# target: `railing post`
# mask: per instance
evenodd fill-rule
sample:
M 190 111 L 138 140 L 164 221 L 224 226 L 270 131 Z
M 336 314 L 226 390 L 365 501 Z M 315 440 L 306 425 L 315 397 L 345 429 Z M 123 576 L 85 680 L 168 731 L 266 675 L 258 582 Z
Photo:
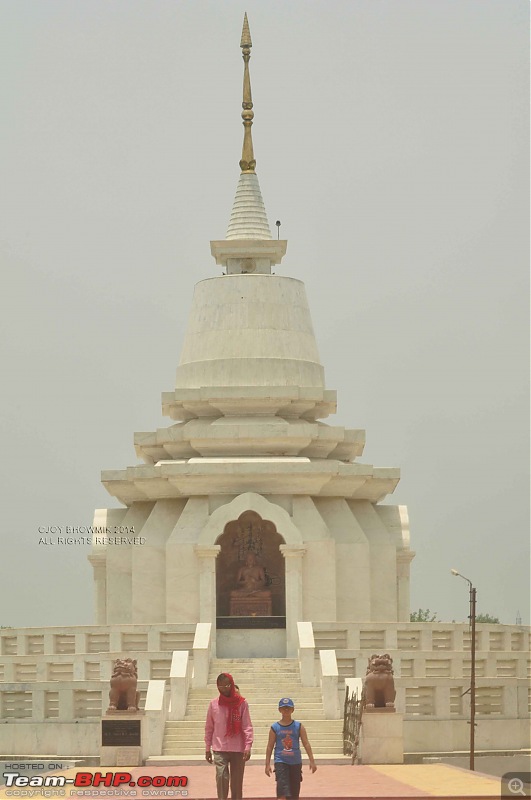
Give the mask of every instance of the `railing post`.
M 440 719 L 450 719 L 450 687 L 451 686 L 437 682 L 435 683 L 434 702 L 434 712 L 436 717 Z
M 298 652 L 301 680 L 303 686 L 309 687 L 317 685 L 315 670 L 315 644 L 313 632 L 313 627 L 311 622 L 297 622 L 298 644 Z
M 517 686 L 511 681 L 506 681 L 502 686 L 502 715 L 511 718 L 518 718 L 518 693 Z
M 302 617 L 302 575 L 303 559 L 306 549 L 301 545 L 280 545 L 279 548 L 285 560 L 285 584 L 286 606 L 286 654 L 289 659 L 295 657 L 297 652 L 297 631 L 296 624 Z
M 210 656 L 212 644 L 212 639 L 211 635 L 212 627 L 211 623 L 197 623 L 196 628 L 193 645 L 193 687 L 206 687 L 208 682 L 208 678 L 210 663 Z
M 64 682 L 60 682 L 58 691 L 59 707 L 59 711 L 58 720 L 71 722 L 75 719 L 74 698 L 74 689 L 72 684 L 68 685 Z
M 145 730 L 143 746 L 143 758 L 160 755 L 162 754 L 162 749 L 167 711 L 167 703 L 165 695 L 166 685 L 166 680 L 149 680 L 148 689 L 145 704 Z
M 319 650 L 320 662 L 321 684 L 324 712 L 326 719 L 339 719 L 341 714 L 339 705 L 338 690 L 338 671 L 335 650 Z
M 527 682 L 520 684 L 516 687 L 517 699 L 517 717 L 521 719 L 526 719 L 528 716 L 528 702 L 529 704 L 528 695 L 528 687 Z
M 171 708 L 169 715 L 170 720 L 179 720 L 184 718 L 186 709 L 190 681 L 191 667 L 191 662 L 188 651 L 174 651 L 172 659 L 170 674 Z
M 395 688 L 396 692 L 395 701 L 395 706 L 396 712 L 404 714 L 406 711 L 406 690 L 405 686 L 397 685 L 397 681 L 395 679 Z

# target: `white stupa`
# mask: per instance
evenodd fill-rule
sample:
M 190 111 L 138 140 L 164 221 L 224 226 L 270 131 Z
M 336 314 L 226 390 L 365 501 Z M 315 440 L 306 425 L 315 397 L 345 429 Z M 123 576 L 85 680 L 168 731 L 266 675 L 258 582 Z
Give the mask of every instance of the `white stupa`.
M 174 391 L 162 394 L 163 414 L 175 422 L 154 432 L 135 434 L 135 447 L 143 465 L 102 473 L 103 486 L 125 507 L 96 511 L 95 526 L 126 526 L 145 541 L 141 546 L 95 547 L 91 556 L 96 586 L 96 623 L 212 622 L 225 653 L 231 655 L 231 637 L 245 635 L 252 650 L 264 630 L 273 653 L 282 656 L 294 654 L 296 621 L 336 620 L 402 622 L 409 621 L 409 567 L 413 554 L 410 549 L 406 508 L 381 503 L 399 482 L 399 471 L 356 462 L 363 452 L 365 431 L 330 426 L 321 421 L 336 411 L 336 392 L 326 388 L 303 282 L 272 273 L 272 267 L 282 261 L 287 243 L 272 238 L 256 172 L 251 133 L 253 115 L 249 71 L 251 41 L 246 17 L 241 40 L 244 63 L 243 111 L 244 137 L 240 176 L 226 238 L 211 242 L 211 253 L 226 274 L 197 283 Z M 255 614 L 234 614 L 230 598 L 237 586 L 237 571 L 251 551 L 265 571 L 272 606 Z

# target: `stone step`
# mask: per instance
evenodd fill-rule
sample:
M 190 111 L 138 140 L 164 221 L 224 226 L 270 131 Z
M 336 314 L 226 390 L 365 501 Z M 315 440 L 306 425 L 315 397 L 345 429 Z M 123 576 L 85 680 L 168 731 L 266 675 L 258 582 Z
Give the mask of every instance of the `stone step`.
M 241 681 L 238 684 L 240 692 L 246 699 L 260 695 L 267 697 L 273 703 L 277 704 L 280 697 L 290 697 L 295 701 L 295 697 L 300 697 L 308 691 L 309 696 L 314 695 L 322 696 L 321 690 L 317 687 L 309 689 L 305 687 L 291 683 L 283 682 L 273 685 L 262 685 L 258 686 L 254 683 Z M 208 686 L 201 689 L 193 689 L 189 691 L 189 697 L 194 697 L 196 692 L 201 692 L 200 696 L 208 696 L 210 700 L 218 697 L 219 693 L 216 686 L 210 687 Z
M 342 735 L 337 734 L 318 737 L 316 733 L 312 734 L 309 731 L 308 735 L 312 748 L 318 748 L 320 751 L 322 747 L 332 745 L 336 747 L 338 742 L 342 743 L 343 739 Z M 192 748 L 197 747 L 204 750 L 204 738 L 194 738 L 194 740 L 170 737 L 165 735 L 164 741 L 164 747 L 174 746 L 176 747 L 181 746 L 184 748 Z M 268 736 L 254 739 L 253 749 L 259 748 L 265 751 L 268 741 Z
M 299 675 L 300 670 L 298 661 L 285 659 L 252 659 L 230 660 L 217 660 L 215 659 L 210 662 L 209 669 L 209 676 L 211 676 L 214 682 L 219 674 L 225 672 L 235 675 L 247 674 L 251 675 L 256 679 L 257 675 L 263 675 L 268 674 L 273 676 L 277 674 L 286 674 Z
M 232 675 L 236 684 L 241 685 L 242 683 L 255 684 L 258 679 L 261 684 L 266 684 L 274 686 L 281 686 L 283 682 L 287 682 L 300 683 L 300 677 L 299 672 L 281 671 L 260 671 L 259 675 L 254 671 L 233 670 L 230 674 Z M 219 672 L 212 672 L 208 674 L 207 685 L 211 686 L 215 686 Z
M 282 663 L 271 663 L 269 660 L 265 663 L 254 665 L 250 663 L 246 664 L 216 665 L 211 663 L 209 669 L 209 675 L 215 680 L 219 674 L 226 672 L 235 676 L 235 674 L 252 674 L 256 677 L 257 672 L 262 673 L 274 674 L 278 673 L 287 674 L 299 674 L 299 664 L 293 666 Z
M 285 697 L 291 697 L 295 703 L 295 695 L 298 697 L 322 697 L 321 691 L 318 687 L 296 686 L 292 685 L 288 686 L 273 686 L 269 688 L 266 686 L 260 686 L 256 687 L 252 686 L 245 690 L 245 699 L 250 701 L 250 698 L 263 697 L 275 702 L 280 689 L 285 689 Z M 188 695 L 189 698 L 195 697 L 212 699 L 218 696 L 218 689 L 213 685 L 211 689 L 207 686 L 203 689 L 191 689 Z M 244 687 L 239 684 L 242 695 Z
M 192 754 L 180 755 L 168 754 L 156 756 L 151 756 L 146 759 L 145 765 L 151 767 L 156 766 L 177 767 L 192 766 L 202 766 L 206 763 L 204 752 L 197 754 Z M 351 756 L 343 756 L 341 747 L 338 752 L 334 753 L 321 754 L 314 751 L 314 756 L 319 765 L 331 764 L 336 765 L 351 765 Z M 263 766 L 265 762 L 265 753 L 252 752 L 250 762 L 251 765 Z M 308 760 L 306 755 L 303 753 L 303 763 L 304 769 L 307 769 Z
M 324 718 L 321 689 L 317 687 L 303 687 L 300 678 L 298 659 L 216 659 L 211 662 L 207 686 L 190 690 L 185 718 L 180 720 L 167 721 L 162 752 L 165 757 L 204 758 L 204 724 L 209 701 L 218 696 L 216 678 L 221 672 L 229 672 L 234 678 L 242 693 L 249 702 L 255 737 L 253 752 L 264 758 L 271 724 L 277 719 L 277 703 L 280 696 L 292 697 L 296 705 L 296 718 L 304 723 L 315 754 L 334 757 L 342 753 L 343 743 L 343 720 L 328 720 Z
M 249 708 L 251 714 L 251 718 L 265 715 L 268 720 L 271 716 L 275 720 L 278 716 L 278 707 L 276 702 L 269 701 L 262 703 L 254 703 Z M 323 711 L 323 704 L 318 700 L 310 700 L 306 701 L 302 700 L 297 705 L 297 713 L 296 720 L 303 714 L 307 717 L 309 712 L 314 711 Z M 207 704 L 200 702 L 195 702 L 192 700 L 186 707 L 186 717 L 190 714 L 201 714 L 206 717 L 207 708 Z M 319 718 L 322 715 L 318 714 Z
M 261 725 L 270 725 L 275 719 L 275 715 L 269 711 L 268 713 L 252 714 L 253 727 L 258 727 Z M 312 710 L 306 713 L 299 711 L 297 717 L 297 719 L 305 724 L 310 719 L 325 720 L 324 711 Z M 206 715 L 204 711 L 200 712 L 186 713 L 184 720 L 189 722 L 200 721 L 204 724 Z
M 202 734 L 205 728 L 204 720 L 173 720 L 166 723 L 166 735 L 181 736 L 184 738 L 197 735 L 199 730 Z M 322 730 L 324 735 L 328 736 L 343 730 L 343 720 L 329 719 L 310 719 L 303 722 L 304 726 L 309 733 L 314 732 L 318 734 Z M 262 731 L 264 736 L 268 733 L 271 726 L 269 723 L 265 725 L 253 725 L 255 736 L 260 736 Z
M 298 668 L 300 662 L 295 658 L 280 658 L 282 657 L 260 658 L 247 657 L 245 658 L 234 658 L 228 659 L 214 658 L 209 662 L 213 665 L 228 666 L 226 665 L 236 664 L 238 665 L 247 664 L 251 666 L 255 664 L 257 665 L 268 664 L 284 664 L 288 666 L 293 666 Z
M 163 751 L 167 751 L 187 753 L 198 753 L 205 752 L 205 747 L 204 742 L 200 741 L 196 742 L 184 742 L 180 740 L 167 740 L 165 739 L 163 743 Z M 316 752 L 338 752 L 342 750 L 343 746 L 343 741 L 342 737 L 332 737 L 327 739 L 310 739 L 312 749 Z M 265 754 L 267 746 L 267 740 L 253 742 L 252 750 L 255 752 L 260 752 Z M 300 751 L 305 752 L 303 746 Z
M 298 721 L 302 722 L 308 732 L 320 734 L 321 730 L 325 735 L 333 734 L 343 729 L 343 720 L 332 720 L 312 717 L 305 720 L 299 718 Z M 168 722 L 165 730 L 167 734 L 179 732 L 179 734 L 193 736 L 199 733 L 203 736 L 204 730 L 204 719 L 200 720 L 194 720 L 186 719 L 184 720 Z M 275 718 L 267 720 L 263 722 L 253 723 L 254 735 L 267 735 Z
M 209 663 L 212 669 L 217 668 L 225 669 L 228 667 L 241 668 L 251 668 L 255 662 L 257 666 L 273 669 L 278 667 L 289 669 L 299 669 L 299 659 L 267 658 L 254 659 L 250 658 L 248 659 L 210 659 Z
M 286 675 L 261 675 L 255 672 L 254 674 L 242 675 L 234 675 L 234 682 L 241 688 L 244 686 L 251 686 L 256 689 L 265 688 L 278 689 L 284 686 L 302 686 L 302 682 L 298 673 Z M 215 677 L 212 681 L 209 677 L 205 686 L 197 687 L 203 689 L 208 688 L 217 692 L 217 686 Z M 307 686 L 306 689 L 313 689 L 318 688 L 317 686 Z
M 339 741 L 343 742 L 343 736 L 342 731 L 319 735 L 314 731 L 308 731 L 308 736 L 312 749 L 326 747 L 333 744 L 335 748 Z M 178 739 L 168 734 L 164 736 L 164 747 L 174 746 L 191 747 L 191 748 L 198 747 L 204 750 L 205 745 L 204 742 L 203 730 L 197 732 L 193 737 L 189 735 L 189 739 Z M 256 730 L 253 745 L 253 751 L 257 748 L 266 749 L 269 731 L 256 737 Z M 301 750 L 304 749 L 301 744 Z
M 278 711 L 278 700 L 265 697 L 248 698 L 248 701 L 251 717 L 258 711 L 267 709 L 269 715 L 275 717 L 280 718 Z M 299 698 L 294 697 L 295 709 L 294 717 L 297 718 L 302 708 L 306 709 L 310 706 L 315 706 L 322 707 L 322 703 L 319 696 Z M 187 713 L 192 710 L 203 709 L 206 716 L 210 698 L 202 699 L 189 699 L 186 709 Z
M 263 704 L 265 705 L 254 704 L 250 711 L 251 716 L 251 720 L 274 721 L 278 718 L 277 707 L 273 704 Z M 324 718 L 324 712 L 322 704 L 315 703 L 301 704 L 296 709 L 297 719 L 305 720 L 312 719 L 320 719 Z M 184 717 L 194 719 L 201 719 L 205 720 L 207 711 L 206 707 L 202 703 L 198 706 L 189 706 L 186 710 Z
M 251 711 L 251 720 L 254 727 L 269 726 L 278 719 L 277 709 L 268 705 L 267 710 L 259 709 L 255 706 Z M 312 720 L 317 720 L 321 721 L 325 719 L 323 707 L 319 705 L 311 708 L 298 708 L 296 719 L 302 721 L 305 725 Z M 206 714 L 206 710 L 203 706 L 200 710 L 196 709 L 187 709 L 183 720 L 194 724 L 199 721 L 205 724 Z
M 189 734 L 185 736 L 178 733 L 166 733 L 163 741 L 165 746 L 171 743 L 176 745 L 181 744 L 188 747 L 199 746 L 204 748 L 204 741 L 203 730 L 194 734 Z M 333 732 L 325 734 L 319 734 L 315 731 L 307 730 L 308 736 L 313 748 L 319 745 L 326 745 L 343 740 L 342 732 Z M 269 734 L 260 734 L 258 737 L 255 730 L 254 746 L 266 748 Z
M 204 724 L 198 722 L 197 725 L 184 724 L 179 727 L 167 727 L 165 733 L 165 738 L 176 740 L 190 741 L 198 738 L 202 739 L 204 732 Z M 318 737 L 325 738 L 329 736 L 342 735 L 342 726 L 325 726 L 323 723 L 335 721 L 323 720 L 306 721 L 303 723 L 309 737 L 313 738 Z M 269 734 L 270 726 L 266 726 L 254 727 L 254 740 L 261 738 L 266 740 Z
M 163 749 L 162 755 L 167 756 L 177 756 L 181 755 L 186 756 L 202 756 L 204 759 L 204 744 L 202 747 L 198 747 L 195 749 L 186 749 L 179 747 L 164 746 Z M 312 748 L 315 755 L 337 754 L 341 754 L 342 750 L 342 741 L 340 742 L 334 743 L 317 748 L 312 745 Z M 265 745 L 262 751 L 256 750 L 256 755 L 263 757 L 265 754 Z M 306 760 L 306 755 L 303 750 L 303 761 Z
M 234 678 L 238 675 L 251 675 L 256 679 L 258 675 L 265 675 L 274 676 L 278 674 L 295 676 L 300 674 L 299 668 L 290 668 L 280 665 L 277 666 L 262 665 L 254 667 L 250 666 L 240 667 L 231 665 L 230 669 L 210 668 L 208 674 L 214 684 L 219 674 L 227 673 L 231 674 Z
M 272 714 L 278 716 L 278 699 L 275 695 L 272 699 L 271 695 L 257 695 L 253 696 L 245 695 L 252 716 L 254 706 L 267 706 Z M 311 704 L 321 704 L 322 702 L 320 694 L 304 695 L 299 695 L 292 693 L 288 696 L 293 699 L 295 707 L 295 717 L 296 719 L 299 708 Z M 203 706 L 206 714 L 209 703 L 213 698 L 212 694 L 211 695 L 189 697 L 187 707 L 196 706 Z
M 298 672 L 272 672 L 268 673 L 254 672 L 236 672 L 231 673 L 235 683 L 240 687 L 249 685 L 256 686 L 266 685 L 269 686 L 281 686 L 285 683 L 291 683 L 300 684 L 301 680 Z M 207 686 L 216 686 L 216 681 L 217 675 L 208 675 Z
M 299 669 L 299 659 L 267 658 L 258 658 L 254 659 L 250 658 L 234 659 L 218 659 L 214 658 L 209 661 L 212 668 L 216 667 L 225 668 L 230 666 L 235 667 L 251 667 L 255 664 L 260 667 L 264 666 L 272 668 L 279 666 L 287 668 Z

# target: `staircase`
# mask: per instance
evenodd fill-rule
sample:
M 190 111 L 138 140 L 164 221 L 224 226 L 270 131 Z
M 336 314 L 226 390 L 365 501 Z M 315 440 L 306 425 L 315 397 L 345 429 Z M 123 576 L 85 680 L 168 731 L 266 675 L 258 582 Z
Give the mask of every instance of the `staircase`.
M 184 720 L 166 722 L 162 756 L 168 757 L 191 758 L 204 758 L 204 725 L 209 701 L 218 696 L 216 678 L 222 672 L 228 672 L 232 675 L 242 694 L 248 702 L 254 730 L 253 760 L 264 759 L 270 726 L 280 718 L 277 705 L 280 697 L 290 697 L 295 703 L 294 718 L 304 723 L 315 757 L 342 757 L 343 747 L 343 720 L 325 720 L 320 687 L 302 687 L 297 659 L 270 658 L 239 659 L 215 659 L 211 662 L 207 688 L 190 689 Z M 306 761 L 305 750 L 301 747 L 304 762 Z

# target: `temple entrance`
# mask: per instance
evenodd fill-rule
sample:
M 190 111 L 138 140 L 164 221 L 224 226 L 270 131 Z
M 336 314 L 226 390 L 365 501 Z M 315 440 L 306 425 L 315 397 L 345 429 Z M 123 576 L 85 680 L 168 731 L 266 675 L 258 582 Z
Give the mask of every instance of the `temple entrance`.
M 248 510 L 241 514 L 238 519 L 227 523 L 216 543 L 222 547 L 216 560 L 216 599 L 218 628 L 286 628 L 285 573 L 284 558 L 278 546 L 285 543 L 273 522 L 261 518 L 257 512 Z

